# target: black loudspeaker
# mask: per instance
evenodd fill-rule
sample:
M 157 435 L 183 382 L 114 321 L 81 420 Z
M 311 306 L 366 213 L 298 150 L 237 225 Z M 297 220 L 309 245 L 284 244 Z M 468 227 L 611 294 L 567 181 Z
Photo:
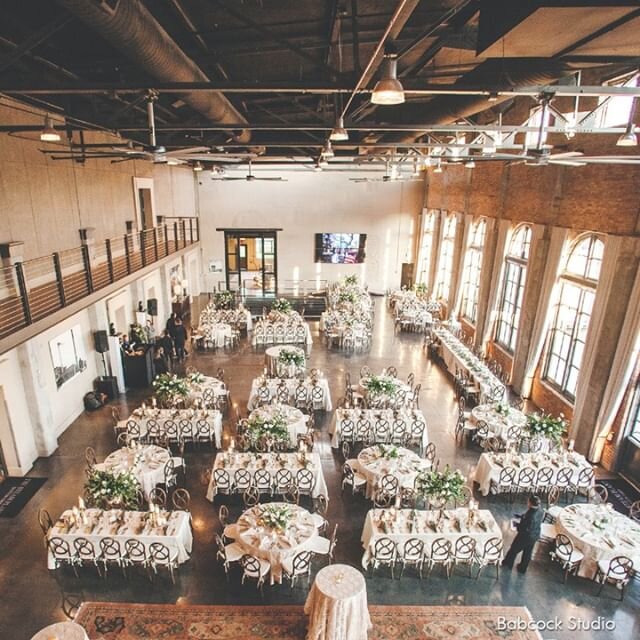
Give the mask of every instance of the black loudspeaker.
M 103 330 L 94 332 L 94 338 L 95 350 L 99 353 L 104 353 L 109 351 L 108 336 L 106 331 Z
M 152 299 L 147 300 L 147 314 L 151 316 L 157 316 L 158 314 L 158 303 L 157 299 L 154 298 Z
M 118 395 L 118 385 L 116 377 L 106 376 L 97 379 L 96 384 L 96 390 L 101 393 L 103 393 L 111 400 L 115 399 Z

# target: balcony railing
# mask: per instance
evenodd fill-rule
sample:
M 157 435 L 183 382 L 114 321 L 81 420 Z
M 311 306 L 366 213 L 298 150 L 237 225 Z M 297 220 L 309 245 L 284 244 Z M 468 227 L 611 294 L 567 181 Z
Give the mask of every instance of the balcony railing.
M 121 279 L 198 241 L 199 229 L 197 218 L 165 218 L 166 224 L 152 228 L 60 252 L 8 266 L 0 267 L 0 339 L 5 337 Z

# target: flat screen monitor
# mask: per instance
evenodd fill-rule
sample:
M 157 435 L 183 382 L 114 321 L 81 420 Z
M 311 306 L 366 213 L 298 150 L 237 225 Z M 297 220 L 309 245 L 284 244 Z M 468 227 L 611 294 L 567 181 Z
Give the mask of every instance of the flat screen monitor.
M 354 233 L 316 233 L 315 262 L 338 264 L 358 264 L 364 262 L 365 256 L 366 234 Z

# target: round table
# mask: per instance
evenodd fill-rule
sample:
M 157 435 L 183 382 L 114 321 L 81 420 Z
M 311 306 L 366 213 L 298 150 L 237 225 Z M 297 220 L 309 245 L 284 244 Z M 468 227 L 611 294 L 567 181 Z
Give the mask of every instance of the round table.
M 226 396 L 228 392 L 226 385 L 224 382 L 216 378 L 208 376 L 203 376 L 201 383 L 189 383 L 189 394 L 188 398 L 189 404 L 194 405 L 203 404 L 205 392 L 210 389 L 215 397 Z
M 411 450 L 393 445 L 376 445 L 363 449 L 358 456 L 359 471 L 367 478 L 367 497 L 372 498 L 377 488 L 380 478 L 386 475 L 391 475 L 397 478 L 400 487 L 413 488 L 416 475 L 421 471 L 430 467 L 431 463 L 421 457 Z
M 167 449 L 154 445 L 148 445 L 141 448 L 134 448 L 124 447 L 113 452 L 106 458 L 104 462 L 95 466 L 100 470 L 108 471 L 112 473 L 120 473 L 130 471 L 134 474 L 140 484 L 144 494 L 147 499 L 155 485 L 164 483 L 164 467 L 171 456 Z
M 279 414 L 283 416 L 287 424 L 290 444 L 294 449 L 297 445 L 297 435 L 306 433 L 307 429 L 306 423 L 308 418 L 302 411 L 292 406 L 274 403 L 274 404 L 264 406 L 254 410 L 249 416 L 249 423 L 253 417 L 258 417 L 264 420 L 268 420 L 275 414 Z
M 325 567 L 318 572 L 305 604 L 304 611 L 309 617 L 309 627 L 306 640 L 366 640 L 368 631 L 372 626 L 367 606 L 366 584 L 363 575 L 353 567 L 341 564 L 334 564 Z
M 233 330 L 230 324 L 222 322 L 203 323 L 198 329 L 199 333 L 203 335 L 206 342 L 210 342 L 217 348 L 223 348 L 225 345 L 225 339 L 231 339 Z
M 626 556 L 634 562 L 634 568 L 640 567 L 640 525 L 624 515 L 614 510 L 611 505 L 575 504 L 563 509 L 556 520 L 556 532 L 568 536 L 575 548 L 585 554 L 577 575 L 593 579 L 599 561 L 607 562 L 617 556 Z
M 509 411 L 507 415 L 498 412 L 494 403 L 480 404 L 473 408 L 471 414 L 475 421 L 482 421 L 486 422 L 490 430 L 499 437 L 506 439 L 508 432 L 511 427 L 523 427 L 527 422 L 527 416 L 521 411 L 513 407 L 509 407 Z
M 241 515 L 237 522 L 238 537 L 236 541 L 246 553 L 269 561 L 271 568 L 271 583 L 282 581 L 282 562 L 288 557 L 293 557 L 300 551 L 306 550 L 314 538 L 318 537 L 317 526 L 310 512 L 295 504 L 281 503 L 269 503 L 262 505 L 258 505 L 247 510 Z M 288 525 L 284 531 L 271 529 L 261 523 L 263 511 L 272 507 L 286 508 L 291 512 L 292 516 Z
M 306 355 L 304 350 L 298 347 L 287 345 L 276 345 L 268 348 L 265 352 L 265 366 L 268 374 L 273 377 L 287 377 L 292 378 L 305 369 L 305 364 L 299 367 L 295 365 L 283 365 L 279 363 L 279 356 L 282 351 L 293 351 L 300 355 L 306 364 Z
M 44 628 L 34 635 L 31 640 L 51 640 L 54 638 L 57 640 L 89 640 L 88 636 L 84 628 L 76 623 L 67 621 L 63 622 L 55 623 Z

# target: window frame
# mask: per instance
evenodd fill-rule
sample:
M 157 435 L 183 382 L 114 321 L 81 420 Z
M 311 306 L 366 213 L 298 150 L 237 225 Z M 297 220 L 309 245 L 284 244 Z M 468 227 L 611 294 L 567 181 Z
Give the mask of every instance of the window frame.
M 632 441 L 636 446 L 640 446 L 640 377 L 636 381 L 634 390 L 632 396 L 630 407 L 630 411 L 625 422 L 625 428 L 626 438 Z
M 466 321 L 475 326 L 477 319 L 477 311 L 479 299 L 480 282 L 482 271 L 482 265 L 486 232 L 486 220 L 482 218 L 473 224 L 471 231 L 471 236 L 465 254 L 462 277 L 462 290 L 461 315 Z M 472 280 L 472 275 L 476 276 L 475 280 Z M 468 308 L 471 301 L 471 309 Z
M 420 262 L 418 265 L 418 275 L 417 282 L 428 285 L 429 283 L 429 275 L 431 268 L 436 216 L 434 212 L 430 210 L 423 221 L 423 228 L 419 251 Z M 425 251 L 425 239 L 429 237 L 428 251 Z
M 435 287 L 435 294 L 438 299 L 445 299 L 449 304 L 449 299 L 451 284 L 451 280 L 453 273 L 453 262 L 455 255 L 455 242 L 457 230 L 457 216 L 454 214 L 448 214 L 444 219 L 442 223 L 443 226 L 441 234 L 437 269 Z

